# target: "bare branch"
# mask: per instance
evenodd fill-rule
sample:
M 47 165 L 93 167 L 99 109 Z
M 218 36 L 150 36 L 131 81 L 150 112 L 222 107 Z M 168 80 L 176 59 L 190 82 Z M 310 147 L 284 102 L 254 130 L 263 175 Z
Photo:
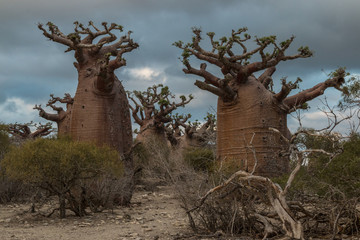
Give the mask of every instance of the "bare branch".
M 333 73 L 334 76 L 324 82 L 320 83 L 313 87 L 309 89 L 302 91 L 299 93 L 295 95 L 286 98 L 283 102 L 288 108 L 290 113 L 291 112 L 295 110 L 293 109 L 300 108 L 301 108 L 302 104 L 306 103 L 306 102 L 315 98 L 323 94 L 326 89 L 330 87 L 333 87 L 341 91 L 342 91 L 341 85 L 345 82 L 345 79 L 346 73 L 344 68 L 340 68 Z
M 52 129 L 51 123 L 41 124 L 42 123 L 36 124 L 32 122 L 29 123 L 21 124 L 16 123 L 14 124 L 9 124 L 8 127 L 7 132 L 12 135 L 16 137 L 18 137 L 22 139 L 34 139 L 40 137 L 46 136 L 53 132 L 53 127 Z M 36 128 L 34 132 L 31 131 L 30 127 L 32 127 Z
M 299 47 L 298 54 L 287 56 L 285 52 L 294 40 L 294 36 L 279 44 L 275 43 L 276 37 L 272 36 L 254 39 L 259 46 L 250 52 L 243 43 L 250 39 L 250 35 L 246 33 L 247 29 L 243 28 L 236 31 L 233 30 L 230 38 L 222 37 L 217 42 L 214 38 L 215 33 L 208 33 L 212 47 L 212 51 L 206 51 L 200 45 L 201 39 L 201 30 L 197 28 L 193 28 L 194 36 L 191 43 L 185 44 L 180 41 L 173 44 L 183 50 L 182 61 L 186 68 L 182 70 L 188 74 L 193 74 L 201 76 L 205 79 L 204 83 L 212 85 L 208 87 L 197 80 L 196 85 L 202 89 L 212 92 L 226 101 L 234 101 L 237 91 L 236 85 L 246 82 L 251 75 L 255 72 L 267 69 L 260 77 L 259 80 L 268 90 L 269 85 L 272 81 L 271 76 L 275 70 L 275 66 L 280 62 L 300 58 L 310 57 L 313 53 L 306 47 Z M 190 65 L 189 60 L 190 56 L 195 56 L 196 58 L 213 64 L 220 68 L 224 76 L 223 79 L 216 77 L 207 71 L 202 67 L 195 69 Z M 249 60 L 254 54 L 259 54 L 262 61 L 250 63 Z M 237 54 L 232 50 L 235 45 L 239 45 L 243 53 Z M 272 48 L 272 53 L 265 52 L 268 48 Z M 223 91 L 216 89 L 221 88 Z
M 129 98 L 134 105 L 130 107 L 133 116 L 136 122 L 141 126 L 149 126 L 150 121 L 152 127 L 158 126 L 163 127 L 163 124 L 171 121 L 170 113 L 176 109 L 184 106 L 190 102 L 193 98 L 193 96 L 189 94 L 188 98 L 184 96 L 180 96 L 180 102 L 174 102 L 175 96 L 170 92 L 168 87 L 160 84 L 148 88 L 146 91 L 142 92 L 139 91 L 127 92 Z M 157 109 L 156 105 L 160 106 Z
M 35 109 L 39 111 L 39 116 L 45 119 L 52 121 L 57 122 L 61 120 L 59 114 L 53 114 L 45 112 L 45 110 L 40 106 L 42 105 L 35 105 L 33 109 Z
M 290 82 L 286 82 L 286 78 L 283 78 L 282 81 L 282 87 L 280 92 L 274 95 L 274 97 L 277 101 L 282 102 L 288 95 L 292 90 L 298 88 L 298 83 L 302 81 L 300 78 L 297 78 L 297 79 L 294 83 Z

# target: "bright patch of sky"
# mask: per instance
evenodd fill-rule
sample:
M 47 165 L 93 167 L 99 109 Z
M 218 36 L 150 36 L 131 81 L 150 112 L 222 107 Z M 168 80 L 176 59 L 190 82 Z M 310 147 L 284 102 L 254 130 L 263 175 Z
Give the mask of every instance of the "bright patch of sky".
M 24 123 L 32 121 L 36 118 L 37 113 L 33 111 L 34 104 L 29 103 L 20 98 L 7 98 L 6 101 L 1 104 L 0 105 L 1 118 L 6 120 L 6 123 L 16 123 L 14 122 Z
M 161 72 L 148 67 L 144 67 L 146 68 L 137 68 L 125 70 L 125 72 L 129 72 L 130 75 L 135 78 L 140 80 L 144 80 L 151 81 L 158 77 L 161 73 Z

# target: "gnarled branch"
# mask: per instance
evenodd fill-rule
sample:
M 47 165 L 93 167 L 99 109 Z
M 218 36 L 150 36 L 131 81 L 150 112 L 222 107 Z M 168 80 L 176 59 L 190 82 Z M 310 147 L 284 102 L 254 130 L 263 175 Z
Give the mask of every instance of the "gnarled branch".
M 280 62 L 300 58 L 306 58 L 312 56 L 312 52 L 306 47 L 300 47 L 297 54 L 293 55 L 285 55 L 285 52 L 294 40 L 294 36 L 278 44 L 275 36 L 264 37 L 255 39 L 258 47 L 249 52 L 244 43 L 252 37 L 246 33 L 247 29 L 243 27 L 237 31 L 233 31 L 229 38 L 223 37 L 216 41 L 214 39 L 215 32 L 207 34 L 210 39 L 212 47 L 211 51 L 204 50 L 200 45 L 202 39 L 201 34 L 201 29 L 193 28 L 194 36 L 191 43 L 185 44 L 180 41 L 173 44 L 183 50 L 182 61 L 186 68 L 182 70 L 187 74 L 192 74 L 200 76 L 204 78 L 204 82 L 197 81 L 195 85 L 204 90 L 207 90 L 220 97 L 225 101 L 231 101 L 235 100 L 237 90 L 236 86 L 247 81 L 249 77 L 254 73 L 262 70 L 267 69 L 258 79 L 267 89 L 272 81 L 271 76 L 275 70 L 275 66 Z M 224 77 L 222 78 L 217 77 L 205 70 L 206 66 L 203 62 L 198 70 L 190 65 L 189 58 L 194 55 L 198 59 L 203 60 L 219 67 Z M 261 61 L 250 63 L 249 60 L 254 54 L 260 54 Z M 236 54 L 233 50 L 234 45 L 239 45 L 243 52 Z M 271 52 L 266 52 L 269 48 Z
M 194 98 L 190 94 L 187 99 L 184 95 L 180 96 L 180 102 L 174 102 L 175 96 L 170 92 L 168 87 L 160 84 L 148 88 L 146 91 L 142 92 L 139 91 L 127 92 L 129 98 L 132 102 L 130 108 L 132 112 L 133 117 L 138 124 L 142 127 L 151 123 L 152 128 L 158 126 L 163 127 L 165 122 L 166 123 L 171 121 L 170 113 L 176 109 L 184 106 L 190 102 Z
M 333 77 L 323 82 L 318 84 L 310 89 L 304 90 L 292 96 L 288 97 L 283 100 L 283 102 L 288 109 L 289 112 L 291 112 L 298 108 L 301 108 L 302 105 L 308 101 L 313 99 L 323 94 L 326 89 L 330 87 L 333 87 L 341 91 L 342 91 L 341 85 L 345 82 L 345 77 L 347 74 L 344 68 L 340 68 L 330 75 Z
M 36 124 L 32 122 L 29 123 L 21 124 L 17 123 L 13 124 L 9 124 L 7 130 L 8 133 L 16 137 L 18 137 L 22 139 L 33 139 L 49 135 L 53 130 L 51 123 L 41 124 L 42 123 Z M 30 127 L 32 127 L 37 128 L 33 132 L 31 131 Z

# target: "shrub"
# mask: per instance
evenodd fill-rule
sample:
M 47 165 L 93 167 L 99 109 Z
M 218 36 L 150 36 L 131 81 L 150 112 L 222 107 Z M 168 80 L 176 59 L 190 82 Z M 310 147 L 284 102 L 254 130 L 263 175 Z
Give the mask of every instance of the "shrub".
M 341 193 L 342 197 L 350 198 L 360 196 L 360 135 L 353 135 L 350 139 L 343 143 L 343 152 L 330 160 L 329 157 L 321 153 L 311 153 L 308 157 L 308 161 L 307 165 L 303 166 L 297 175 L 293 183 L 291 190 L 292 195 L 297 193 L 316 194 L 323 197 L 331 192 L 336 192 Z M 320 137 L 316 139 L 305 139 L 306 147 L 316 149 L 322 148 L 328 151 L 335 151 L 326 139 Z M 285 186 L 287 176 L 283 176 L 273 180 L 283 186 Z
M 111 174 L 114 176 L 120 176 L 123 170 L 122 165 L 117 152 L 107 147 L 98 147 L 91 143 L 77 142 L 72 141 L 66 138 L 60 139 L 38 139 L 33 141 L 29 141 L 20 147 L 12 147 L 10 151 L 6 154 L 1 164 L 5 171 L 6 175 L 12 179 L 26 182 L 46 190 L 51 194 L 56 195 L 59 200 L 60 217 L 65 217 L 65 210 L 66 206 L 78 216 L 82 216 L 86 213 L 87 201 L 89 187 L 88 180 L 98 178 L 107 174 Z
M 27 192 L 28 187 L 23 184 L 19 181 L 12 180 L 5 176 L 4 171 L 1 167 L 0 169 L 0 203 L 6 203 L 12 201 L 22 200 L 28 191 Z M 7 151 L 10 149 L 10 140 L 8 135 L 6 131 L 7 127 L 6 125 L 2 124 L 0 124 L 0 163 Z
M 215 159 L 214 154 L 212 150 L 207 148 L 189 148 L 184 151 L 184 160 L 197 171 L 203 171 L 212 172 L 214 169 L 214 161 Z

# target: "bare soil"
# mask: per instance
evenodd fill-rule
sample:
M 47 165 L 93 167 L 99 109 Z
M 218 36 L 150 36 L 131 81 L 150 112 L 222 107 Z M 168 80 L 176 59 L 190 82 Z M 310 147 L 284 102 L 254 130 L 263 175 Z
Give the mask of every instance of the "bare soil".
M 60 219 L 55 214 L 49 218 L 41 216 L 35 213 L 29 213 L 30 205 L 28 204 L 0 205 L 0 240 L 40 240 L 45 239 L 66 240 L 68 239 L 85 240 L 110 240 L 134 239 L 138 240 L 147 239 L 187 239 L 195 237 L 188 225 L 186 215 L 179 202 L 176 198 L 171 186 L 159 186 L 156 191 L 146 191 L 140 188 L 134 194 L 131 207 L 125 208 L 118 208 L 100 213 L 93 214 L 82 218 L 70 216 L 64 219 Z

